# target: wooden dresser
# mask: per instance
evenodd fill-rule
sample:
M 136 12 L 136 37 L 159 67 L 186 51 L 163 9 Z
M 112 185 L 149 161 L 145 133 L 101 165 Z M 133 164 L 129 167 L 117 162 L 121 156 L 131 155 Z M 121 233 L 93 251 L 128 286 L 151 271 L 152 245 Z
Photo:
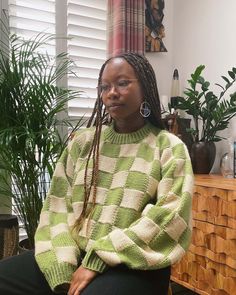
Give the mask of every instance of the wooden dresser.
M 218 175 L 196 175 L 193 199 L 193 232 L 192 241 L 189 250 L 180 262 L 172 267 L 172 274 L 171 279 L 177 283 L 182 285 L 194 291 L 199 294 L 208 295 L 231 295 L 236 294 L 236 179 L 226 179 Z

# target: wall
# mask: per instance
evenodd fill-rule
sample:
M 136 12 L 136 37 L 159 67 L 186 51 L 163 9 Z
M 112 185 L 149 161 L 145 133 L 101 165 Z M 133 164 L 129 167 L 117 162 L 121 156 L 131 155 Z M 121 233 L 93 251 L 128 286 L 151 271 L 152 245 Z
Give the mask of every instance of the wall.
M 219 88 L 213 84 L 223 82 L 221 75 L 226 75 L 228 70 L 236 66 L 236 40 L 235 36 L 236 18 L 235 19 L 236 4 L 235 0 L 220 1 L 212 0 L 166 0 L 165 15 L 164 21 L 166 32 L 165 44 L 167 45 L 168 53 L 149 53 L 147 55 L 155 70 L 159 84 L 159 89 L 160 95 L 170 95 L 171 78 L 174 68 L 179 69 L 181 92 L 187 85 L 187 80 L 196 67 L 201 64 L 205 65 L 204 77 L 211 82 L 212 90 L 219 93 Z M 227 141 L 223 140 L 217 144 L 217 157 L 213 168 L 213 172 L 219 172 L 219 161 L 221 156 L 227 149 Z M 236 118 L 231 121 L 229 129 L 223 132 L 224 137 L 236 136 Z

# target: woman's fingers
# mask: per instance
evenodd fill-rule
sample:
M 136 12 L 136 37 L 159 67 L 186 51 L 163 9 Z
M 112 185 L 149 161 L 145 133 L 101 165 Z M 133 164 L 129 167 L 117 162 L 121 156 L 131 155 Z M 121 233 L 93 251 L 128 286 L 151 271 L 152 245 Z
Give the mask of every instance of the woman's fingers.
M 68 295 L 80 295 L 81 291 L 98 275 L 98 273 L 94 271 L 87 269 L 86 269 L 81 266 L 74 272 L 72 279 L 69 291 L 68 290 Z
M 80 284 L 73 295 L 80 295 L 83 289 L 88 285 L 88 281 L 87 283 L 85 282 L 84 282 Z
M 69 295 L 80 295 L 82 291 L 88 284 L 88 281 L 87 283 L 85 282 L 80 283 L 82 284 L 77 284 L 72 286 L 69 291 L 68 294 Z

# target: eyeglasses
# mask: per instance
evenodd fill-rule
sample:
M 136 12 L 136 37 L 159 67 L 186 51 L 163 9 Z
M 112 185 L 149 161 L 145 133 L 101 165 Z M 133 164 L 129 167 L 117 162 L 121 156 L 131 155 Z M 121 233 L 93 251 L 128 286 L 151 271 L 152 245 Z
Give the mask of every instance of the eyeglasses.
M 103 83 L 101 84 L 97 87 L 99 92 L 101 95 L 109 93 L 114 86 L 115 88 L 118 92 L 123 93 L 128 90 L 129 85 L 133 82 L 131 81 L 136 81 L 139 79 L 122 79 L 112 83 Z

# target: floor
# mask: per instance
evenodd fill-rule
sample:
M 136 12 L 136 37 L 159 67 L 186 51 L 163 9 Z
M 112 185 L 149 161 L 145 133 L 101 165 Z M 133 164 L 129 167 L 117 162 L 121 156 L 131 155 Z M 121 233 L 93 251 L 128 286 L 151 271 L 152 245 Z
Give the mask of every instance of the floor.
M 196 295 L 198 294 L 182 286 L 177 284 L 178 283 L 173 282 L 171 283 L 172 287 L 172 294 L 175 295 Z

